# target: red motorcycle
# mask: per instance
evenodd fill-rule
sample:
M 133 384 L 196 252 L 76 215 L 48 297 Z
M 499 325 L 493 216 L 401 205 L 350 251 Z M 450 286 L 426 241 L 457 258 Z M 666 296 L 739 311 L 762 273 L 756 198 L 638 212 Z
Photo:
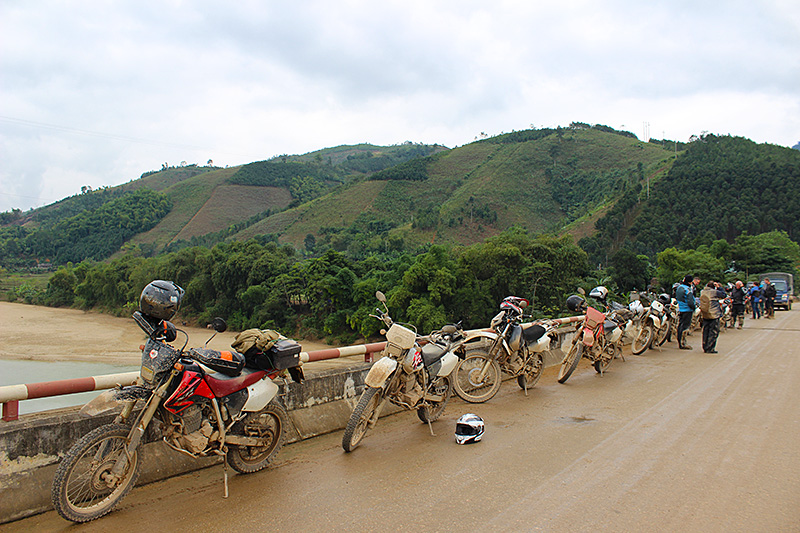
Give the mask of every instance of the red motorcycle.
M 288 368 L 297 382 L 302 379 L 299 363 L 300 345 L 290 340 L 280 340 L 264 352 L 255 347 L 244 355 L 235 351 L 219 351 L 206 348 L 186 350 L 188 335 L 168 321 L 152 315 L 172 316 L 175 312 L 157 313 L 140 302 L 140 307 L 152 313 L 135 312 L 133 318 L 149 337 L 142 349 L 140 376 L 136 385 L 106 391 L 84 406 L 81 413 L 91 416 L 107 412 L 121 403 L 122 409 L 113 422 L 99 427 L 85 435 L 72 446 L 57 469 L 52 488 L 52 499 L 55 509 L 64 519 L 83 523 L 104 516 L 131 490 L 138 478 L 141 464 L 140 447 L 153 419 L 155 432 L 171 448 L 192 457 L 221 456 L 236 472 L 247 473 L 259 471 L 269 464 L 283 445 L 288 418 L 286 412 L 276 399 L 279 387 L 271 380 Z M 215 333 L 226 331 L 225 321 L 217 317 L 212 323 Z M 179 331 L 187 337 L 181 349 L 171 346 Z M 165 286 L 164 291 L 182 296 L 182 290 Z M 227 498 L 227 469 L 225 469 L 225 494 Z
M 592 290 L 589 295 L 597 300 L 606 307 L 612 310 L 606 314 L 588 305 L 583 296 L 583 289 L 579 289 L 580 295 L 572 295 L 567 300 L 567 306 L 570 311 L 584 313 L 584 320 L 579 325 L 573 338 L 571 348 L 561 363 L 558 376 L 558 383 L 565 383 L 577 367 L 582 357 L 589 359 L 592 363 L 597 373 L 602 374 L 608 367 L 613 359 L 621 357 L 622 341 L 623 332 L 627 329 L 632 334 L 633 327 L 630 318 L 631 312 L 621 306 L 614 308 L 605 304 L 608 293 L 606 287 L 600 286 Z

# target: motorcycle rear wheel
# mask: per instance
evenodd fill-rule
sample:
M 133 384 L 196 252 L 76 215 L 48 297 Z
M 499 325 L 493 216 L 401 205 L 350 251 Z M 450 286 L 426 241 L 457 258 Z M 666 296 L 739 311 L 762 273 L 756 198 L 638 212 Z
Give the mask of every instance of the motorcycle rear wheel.
M 664 344 L 668 340 L 670 331 L 670 326 L 669 322 L 665 320 L 661 327 L 659 329 L 650 347 L 653 348 L 653 345 L 660 346 Z
M 647 324 L 642 326 L 640 330 L 634 339 L 631 345 L 632 354 L 639 355 L 645 352 L 651 344 L 653 337 L 653 330 L 651 324 Z
M 524 371 L 517 379 L 518 385 L 524 390 L 532 389 L 538 382 L 541 376 L 544 365 L 541 353 L 535 353 L 529 357 L 529 358 Z
M 130 427 L 122 424 L 108 424 L 97 428 L 87 434 L 71 447 L 57 469 L 52 486 L 52 502 L 59 515 L 68 520 L 81 523 L 96 519 L 110 512 L 116 505 L 134 486 L 140 472 L 140 463 L 137 449 L 130 456 L 120 478 L 109 483 L 107 479 L 117 459 L 125 454 Z
M 383 397 L 383 389 L 379 388 L 375 388 L 367 386 L 364 390 L 358 402 L 351 415 L 344 432 L 342 440 L 342 446 L 345 452 L 350 452 L 358 446 L 369 428 L 370 423 L 377 408 Z
M 579 362 L 582 357 L 584 346 L 582 342 L 578 341 L 572 344 L 572 347 L 568 353 L 562 361 L 559 371 L 558 380 L 559 383 L 565 383 L 572 374 L 578 365 Z
M 500 389 L 502 382 L 502 374 L 499 364 L 484 351 L 472 350 L 464 359 L 459 362 L 454 372 L 454 389 L 457 396 L 469 403 L 483 403 L 494 397 Z M 479 377 L 483 372 L 483 378 Z
M 603 353 L 600 354 L 599 358 L 594 361 L 593 365 L 597 373 L 602 375 L 607 369 L 610 365 L 613 360 L 617 355 L 617 348 L 613 345 L 607 345 Z
M 281 406 L 273 402 L 260 411 L 249 414 L 234 426 L 233 433 L 267 440 L 267 446 L 261 447 L 230 445 L 227 455 L 227 462 L 235 470 L 240 473 L 252 473 L 264 469 L 275 457 L 283 445 L 285 438 L 288 416 Z
M 443 413 L 445 409 L 453 390 L 453 383 L 450 375 L 437 377 L 433 384 L 428 388 L 438 395 L 443 396 L 443 400 L 439 402 L 428 402 L 428 405 L 422 405 L 417 410 L 418 418 L 424 423 L 436 421 Z

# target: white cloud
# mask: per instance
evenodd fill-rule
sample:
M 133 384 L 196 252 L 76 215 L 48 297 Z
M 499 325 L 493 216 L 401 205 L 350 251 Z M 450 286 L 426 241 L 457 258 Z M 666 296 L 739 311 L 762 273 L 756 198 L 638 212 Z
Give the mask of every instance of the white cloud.
M 573 120 L 624 127 L 642 137 L 644 122 L 650 123 L 650 136 L 683 140 L 702 131 L 737 135 L 788 146 L 799 142 L 800 7 L 787 0 L 714 4 L 684 1 L 652 4 L 628 1 L 543 3 L 507 0 L 491 3 L 471 1 L 297 2 L 291 4 L 248 1 L 231 3 L 166 1 L 65 3 L 46 1 L 0 4 L 3 31 L 0 47 L 0 210 L 38 206 L 77 192 L 83 184 L 95 187 L 126 182 L 167 162 L 239 164 L 285 153 L 300 153 L 345 143 L 389 144 L 407 141 L 462 145 L 479 134 L 567 124 Z

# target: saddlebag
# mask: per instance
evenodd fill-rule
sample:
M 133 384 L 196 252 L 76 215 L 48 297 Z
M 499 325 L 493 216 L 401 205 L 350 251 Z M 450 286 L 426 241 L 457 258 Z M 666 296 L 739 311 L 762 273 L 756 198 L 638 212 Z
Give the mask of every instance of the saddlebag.
M 260 370 L 280 370 L 294 368 L 300 366 L 300 359 L 301 345 L 291 340 L 285 339 L 283 340 L 278 340 L 267 350 L 261 351 L 254 347 L 249 350 L 245 353 L 246 365 L 248 368 L 252 368 Z
M 239 376 L 245 364 L 245 356 L 235 351 L 220 351 L 203 348 L 197 348 L 190 351 L 190 356 L 197 361 L 211 369 L 231 377 Z

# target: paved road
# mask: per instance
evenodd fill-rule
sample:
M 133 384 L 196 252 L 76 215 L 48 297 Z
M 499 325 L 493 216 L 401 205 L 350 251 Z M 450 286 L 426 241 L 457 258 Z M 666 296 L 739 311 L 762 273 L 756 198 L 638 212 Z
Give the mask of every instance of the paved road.
M 143 531 L 186 529 L 217 531 L 512 531 L 800 531 L 800 312 L 779 312 L 775 320 L 749 320 L 744 330 L 722 333 L 716 355 L 704 354 L 699 348 L 699 331 L 692 336 L 695 351 L 678 351 L 674 345 L 614 363 L 602 378 L 584 361 L 565 385 L 556 384 L 554 369 L 549 369 L 527 398 L 513 381 L 505 383 L 498 396 L 487 404 L 471 405 L 454 400 L 441 420 L 433 425 L 436 437 L 410 412 L 384 418 L 351 455 L 340 451 L 341 432 L 285 447 L 274 467 L 258 474 L 231 476 L 229 500 L 223 499 L 221 466 L 135 489 L 112 515 L 74 529 L 52 512 L 1 527 L 0 531 L 22 530 Z M 452 437 L 456 417 L 469 411 L 479 413 L 488 423 L 484 442 L 458 447 Z

